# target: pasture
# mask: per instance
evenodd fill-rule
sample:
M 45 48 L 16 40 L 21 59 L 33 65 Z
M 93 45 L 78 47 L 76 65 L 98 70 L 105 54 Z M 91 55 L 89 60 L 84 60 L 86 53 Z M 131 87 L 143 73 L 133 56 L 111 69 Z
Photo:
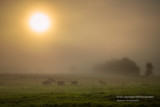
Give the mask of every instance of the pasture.
M 0 107 L 98 107 L 126 107 L 130 106 L 131 107 L 156 107 L 160 105 L 160 80 L 158 76 L 155 76 L 147 78 L 141 76 L 139 77 L 135 77 L 109 76 L 87 75 L 81 74 L 83 75 L 63 74 L 54 74 L 50 75 L 44 74 L 0 74 Z M 51 85 L 43 85 L 42 82 L 48 80 L 52 79 L 58 81 L 62 81 L 66 82 L 62 85 L 57 85 L 57 82 L 54 81 Z M 119 98 L 119 96 L 125 97 L 126 96 L 133 96 L 131 97 L 140 96 L 153 96 L 153 98 Z M 71 84 L 71 81 L 79 81 L 76 85 Z M 107 84 L 100 84 L 99 82 L 101 80 Z

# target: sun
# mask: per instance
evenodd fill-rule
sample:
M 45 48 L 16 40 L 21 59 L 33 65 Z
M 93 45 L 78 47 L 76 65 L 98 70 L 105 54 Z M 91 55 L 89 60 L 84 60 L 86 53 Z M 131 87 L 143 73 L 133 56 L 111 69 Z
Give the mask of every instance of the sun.
M 34 14 L 30 17 L 29 24 L 32 30 L 34 30 L 36 32 L 41 32 L 39 33 L 44 32 L 49 29 L 50 23 L 49 17 L 46 15 L 42 13 L 36 13 Z

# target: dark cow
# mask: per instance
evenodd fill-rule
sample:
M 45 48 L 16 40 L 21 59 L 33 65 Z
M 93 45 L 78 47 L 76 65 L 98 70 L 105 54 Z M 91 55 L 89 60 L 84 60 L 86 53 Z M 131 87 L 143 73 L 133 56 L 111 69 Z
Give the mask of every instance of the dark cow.
M 101 80 L 99 80 L 99 83 L 103 85 L 107 85 L 105 84 L 107 83 Z
M 65 81 L 57 81 L 57 85 L 62 86 L 65 84 Z
M 73 85 L 77 85 L 78 83 L 78 81 L 71 81 L 72 86 Z
M 45 80 L 47 81 L 43 81 L 42 84 L 42 85 L 47 86 L 51 85 L 51 81 Z

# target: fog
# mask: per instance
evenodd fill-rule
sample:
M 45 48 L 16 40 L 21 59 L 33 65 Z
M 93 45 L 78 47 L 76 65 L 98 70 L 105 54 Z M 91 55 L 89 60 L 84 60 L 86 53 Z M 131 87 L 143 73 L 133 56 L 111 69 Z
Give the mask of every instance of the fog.
M 99 63 L 103 63 L 108 60 L 113 59 L 119 59 L 124 57 L 128 57 L 136 62 L 140 66 L 141 72 L 145 72 L 145 64 L 148 62 L 152 62 L 154 66 L 156 75 L 160 69 L 160 49 L 159 45 L 160 41 L 160 2 L 157 0 L 131 0 L 133 1 L 125 0 L 44 0 L 31 0 L 26 1 L 18 0 L 1 0 L 0 3 L 0 68 L 0 72 L 21 73 L 53 73 L 70 72 L 70 68 L 74 66 L 77 68 L 76 72 L 85 72 L 90 71 L 93 65 Z M 31 13 L 38 10 L 47 13 L 53 23 L 48 32 L 42 34 L 38 34 L 31 30 L 28 25 L 28 20 Z

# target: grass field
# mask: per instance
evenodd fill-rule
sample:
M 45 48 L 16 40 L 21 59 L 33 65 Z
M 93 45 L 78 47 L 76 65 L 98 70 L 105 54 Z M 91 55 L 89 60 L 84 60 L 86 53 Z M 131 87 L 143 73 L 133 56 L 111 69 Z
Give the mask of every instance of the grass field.
M 80 75 L 58 74 L 49 75 L 21 74 L 0 74 L 0 107 L 60 107 L 58 106 L 65 107 L 109 107 L 147 107 L 156 107 L 160 106 L 160 80 L 158 76 L 151 77 L 147 78 L 143 77 L 118 77 L 102 76 Z M 55 82 L 51 85 L 47 86 L 42 86 L 42 81 L 46 80 L 49 78 L 53 78 L 57 80 L 61 80 L 65 81 L 65 86 L 58 86 Z M 76 86 L 69 84 L 73 80 L 77 80 L 80 82 Z M 127 96 L 134 97 L 139 97 L 137 96 L 146 97 L 152 97 L 152 98 L 123 98 L 127 97 Z M 108 84 L 104 85 L 98 83 L 99 79 L 104 81 Z M 117 98 L 119 96 L 124 97 L 122 98 Z

